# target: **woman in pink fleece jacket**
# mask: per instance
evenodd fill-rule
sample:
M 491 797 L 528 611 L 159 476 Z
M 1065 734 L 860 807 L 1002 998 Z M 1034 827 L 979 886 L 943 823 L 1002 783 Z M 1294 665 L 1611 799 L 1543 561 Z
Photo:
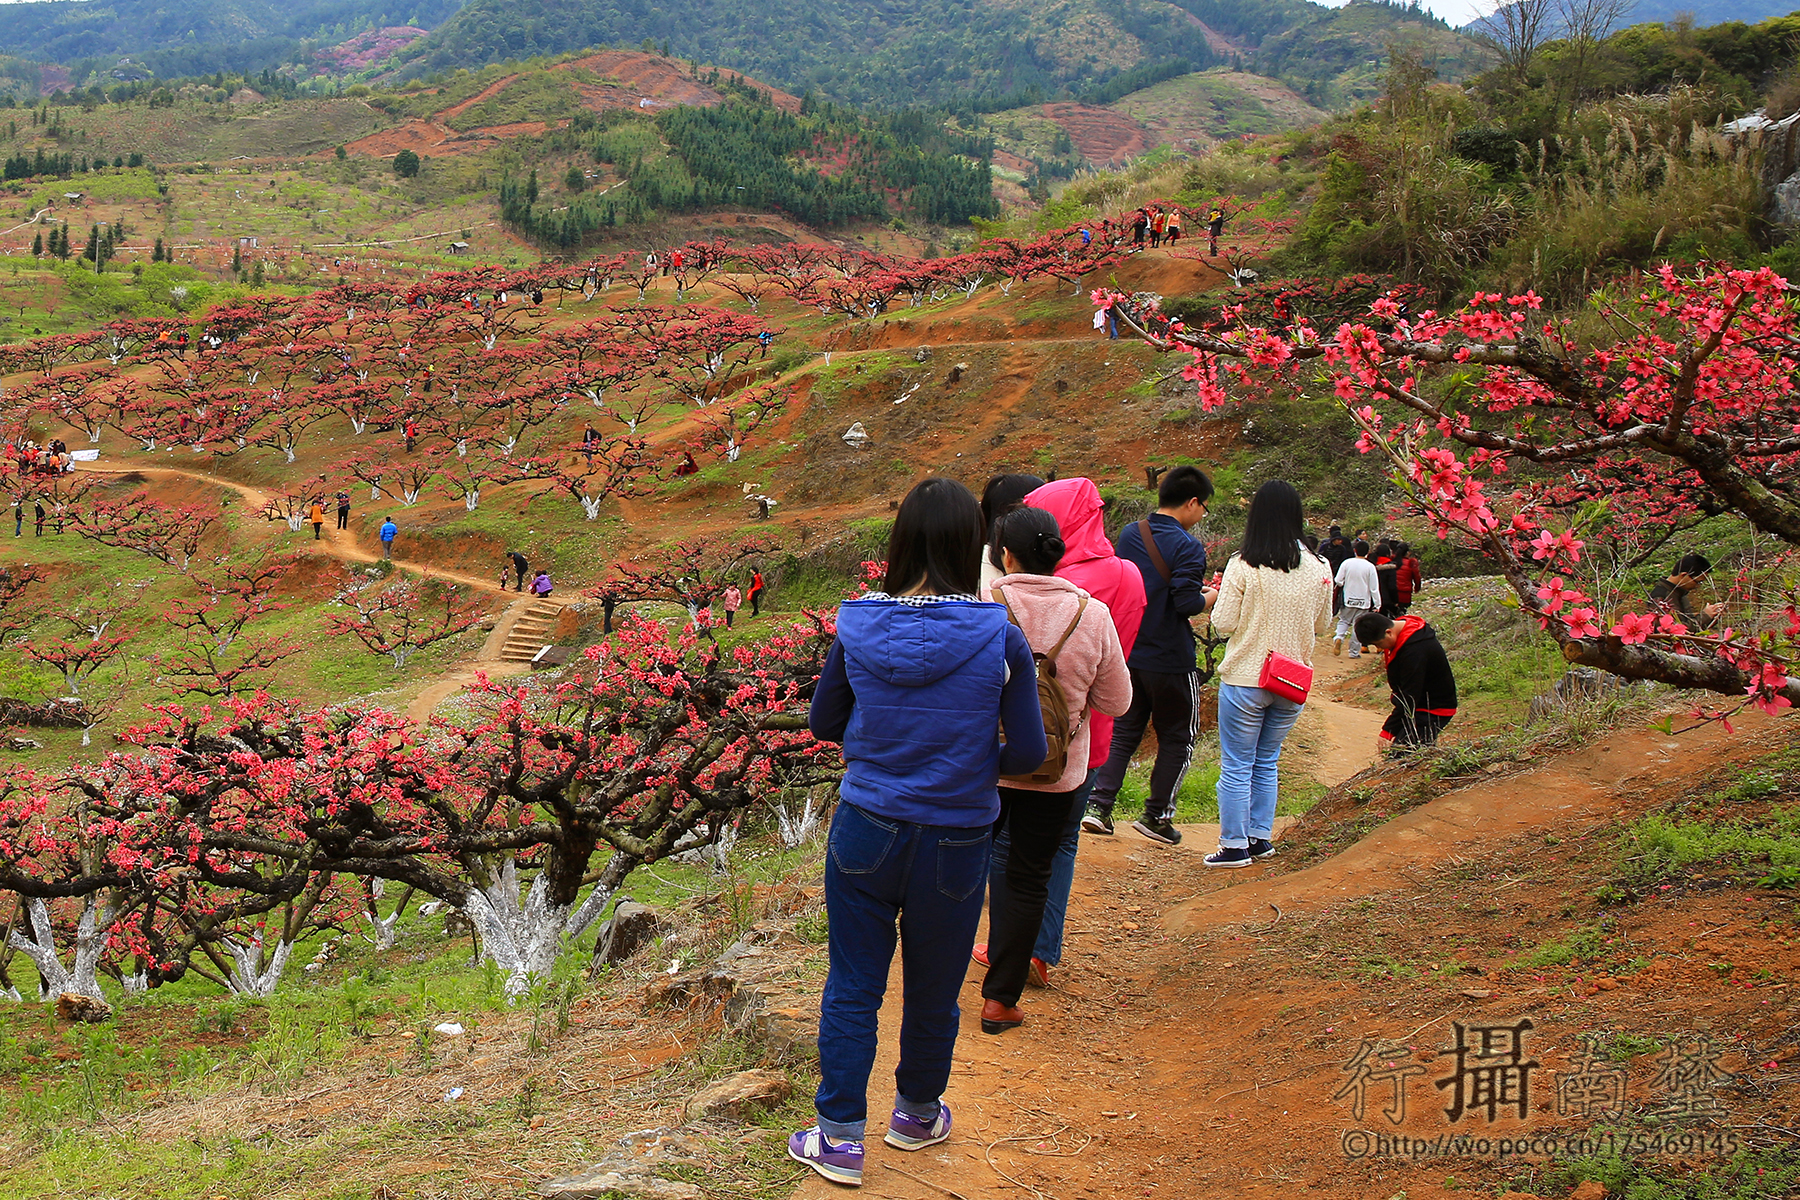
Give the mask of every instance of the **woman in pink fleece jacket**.
M 1066 550 L 1054 574 L 1082 589 L 1107 606 L 1124 656 L 1129 659 L 1147 602 L 1142 574 L 1134 564 L 1118 558 L 1104 525 L 1104 503 L 1091 479 L 1077 477 L 1049 482 L 1030 493 L 1023 503 L 1048 512 L 1056 519 Z M 1049 968 L 1060 964 L 1067 907 L 1072 887 L 1083 811 L 1075 808 L 1063 830 L 1052 867 L 1043 918 L 1030 965 L 1029 982 L 1046 986 Z M 1112 738 L 1113 717 L 1093 710 L 1088 719 L 1090 732 L 1089 774 L 1106 761 Z M 991 875 L 1002 889 L 1010 849 L 1010 836 L 1003 830 L 995 838 Z M 985 947 L 977 947 L 977 960 L 986 966 Z
M 1124 654 L 1108 606 L 1068 580 L 1053 576 L 1067 549 L 1055 519 L 1044 509 L 1026 506 L 1005 515 L 995 534 L 1006 572 L 991 585 L 992 598 L 1006 604 L 1036 655 L 1045 655 L 1062 640 L 1054 668 L 1074 724 L 1064 771 L 1055 781 L 1039 785 L 1006 779 L 1000 788 L 1001 812 L 994 831 L 1008 835 L 1009 849 L 1005 865 L 990 872 L 990 907 L 982 1029 L 996 1034 L 1024 1022 L 1018 1002 L 1032 965 L 1034 947 L 1041 929 L 1052 866 L 1071 815 L 1085 809 L 1094 711 L 1118 715 L 1129 707 L 1132 691 Z

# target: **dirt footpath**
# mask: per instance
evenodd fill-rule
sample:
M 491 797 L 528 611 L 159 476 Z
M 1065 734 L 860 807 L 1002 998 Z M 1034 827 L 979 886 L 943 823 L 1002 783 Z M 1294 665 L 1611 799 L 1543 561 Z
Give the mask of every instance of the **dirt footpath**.
M 1027 1024 L 998 1037 L 980 1032 L 979 971 L 966 982 L 956 1067 L 947 1096 L 957 1133 L 944 1145 L 907 1155 L 880 1143 L 892 1093 L 900 967 L 896 960 L 870 1096 L 870 1136 L 862 1196 L 909 1200 L 1107 1197 L 1292 1197 L 1300 1187 L 1331 1197 L 1390 1197 L 1404 1185 L 1410 1200 L 1450 1197 L 1446 1176 L 1470 1179 L 1471 1165 L 1351 1162 L 1340 1141 L 1357 1121 L 1335 1093 L 1362 1034 L 1390 1039 L 1400 1072 L 1442 1074 L 1437 1052 L 1455 1021 L 1537 1014 L 1542 1029 L 1567 1042 L 1582 1025 L 1552 1026 L 1543 988 L 1470 987 L 1450 962 L 1446 978 L 1317 969 L 1327 949 L 1303 956 L 1268 936 L 1308 919 L 1318 928 L 1351 911 L 1368 911 L 1371 938 L 1408 926 L 1406 892 L 1450 906 L 1448 864 L 1542 852 L 1546 830 L 1568 834 L 1618 811 L 1624 795 L 1731 761 L 1767 732 L 1758 724 L 1731 737 L 1715 726 L 1675 737 L 1629 726 L 1562 760 L 1448 793 L 1384 825 L 1352 850 L 1304 870 L 1205 871 L 1198 860 L 1215 847 L 1216 826 L 1189 826 L 1179 848 L 1155 845 L 1130 832 L 1083 838 L 1063 963 L 1048 990 L 1026 991 Z M 1380 715 L 1326 699 L 1317 703 L 1291 762 L 1334 782 L 1373 760 Z M 1442 1133 L 1445 1120 L 1429 1081 L 1416 1083 L 1406 1132 Z M 1318 698 L 1368 663 L 1333 659 L 1323 641 Z M 796 1200 L 847 1195 L 846 1190 L 809 1176 L 797 1187 Z M 1629 1007 L 1640 999 L 1622 991 L 1603 994 Z M 1437 928 L 1419 905 L 1416 923 Z M 1360 1126 L 1380 1126 L 1372 1110 Z

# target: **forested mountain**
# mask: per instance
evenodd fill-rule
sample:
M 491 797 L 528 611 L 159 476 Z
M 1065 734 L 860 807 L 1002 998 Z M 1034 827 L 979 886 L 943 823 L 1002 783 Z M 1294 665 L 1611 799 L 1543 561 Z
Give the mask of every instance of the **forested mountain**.
M 456 11 L 462 0 L 191 0 L 176 5 L 160 0 L 42 0 L 0 5 L 0 52 L 74 65 L 76 78 L 84 76 L 94 60 L 127 56 L 163 77 L 230 71 L 257 71 L 305 53 L 314 45 L 329 44 L 371 27 L 405 24 L 434 28 Z
M 1096 82 L 1145 61 L 1181 57 L 1197 67 L 1217 62 L 1203 31 L 1180 9 L 1161 0 L 1053 0 L 1039 5 L 1004 0 L 915 0 L 903 6 L 871 0 L 794 0 L 778 5 L 723 3 L 660 4 L 647 0 L 473 0 L 441 29 L 401 54 L 410 75 L 598 45 L 667 44 L 676 54 L 743 70 L 797 93 L 810 90 L 837 100 L 897 107 L 1011 93 L 1035 87 L 1051 93 Z
M 1350 66 L 1384 58 L 1386 43 L 1396 36 L 1433 41 L 1443 77 L 1457 76 L 1472 44 L 1419 8 L 1364 0 L 1333 10 L 1302 0 L 1059 0 L 1036 4 L 1005 0 L 915 0 L 903 6 L 872 0 L 793 0 L 780 6 L 707 3 L 668 5 L 639 0 L 470 0 L 452 20 L 399 55 L 408 76 L 507 59 L 566 52 L 591 45 L 665 44 L 678 55 L 740 69 L 796 93 L 808 91 L 839 101 L 897 107 L 925 104 L 1001 108 L 1029 100 L 1091 96 L 1121 73 L 1139 67 L 1168 74 L 1222 64 L 1237 56 L 1225 38 L 1242 43 L 1246 61 L 1280 34 L 1279 50 L 1265 56 L 1290 80 L 1313 84 L 1309 95 L 1340 101 L 1336 78 Z

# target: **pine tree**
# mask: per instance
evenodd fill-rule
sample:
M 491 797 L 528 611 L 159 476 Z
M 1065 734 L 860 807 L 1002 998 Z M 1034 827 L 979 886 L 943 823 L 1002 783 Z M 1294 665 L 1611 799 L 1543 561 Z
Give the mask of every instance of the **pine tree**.
M 537 172 L 535 168 L 531 172 L 526 191 L 526 204 L 535 204 L 539 197 L 539 184 Z
M 234 275 L 241 276 L 243 272 L 243 263 L 241 251 L 241 244 L 234 245 L 231 267 Z
M 41 230 L 34 237 L 31 251 L 34 257 L 42 257 L 44 250 L 44 240 Z
M 92 226 L 87 245 L 83 253 L 83 257 L 96 263 L 100 262 L 100 232 L 98 224 Z
M 162 239 L 159 236 L 154 242 L 152 258 L 152 263 L 160 263 L 163 259 L 164 248 Z

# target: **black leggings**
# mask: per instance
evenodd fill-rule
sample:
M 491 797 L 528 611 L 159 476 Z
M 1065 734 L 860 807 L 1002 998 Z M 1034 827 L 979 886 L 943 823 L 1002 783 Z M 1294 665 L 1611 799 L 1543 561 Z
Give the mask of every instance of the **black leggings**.
M 1084 791 L 1079 787 L 1068 792 L 1045 792 L 1004 787 L 999 788 L 1001 808 L 994 832 L 1007 831 L 1010 846 L 1004 872 L 990 875 L 989 967 L 982 986 L 982 996 L 1015 1007 L 1022 993 L 1045 910 L 1052 867 L 1073 804 L 1082 801 Z

